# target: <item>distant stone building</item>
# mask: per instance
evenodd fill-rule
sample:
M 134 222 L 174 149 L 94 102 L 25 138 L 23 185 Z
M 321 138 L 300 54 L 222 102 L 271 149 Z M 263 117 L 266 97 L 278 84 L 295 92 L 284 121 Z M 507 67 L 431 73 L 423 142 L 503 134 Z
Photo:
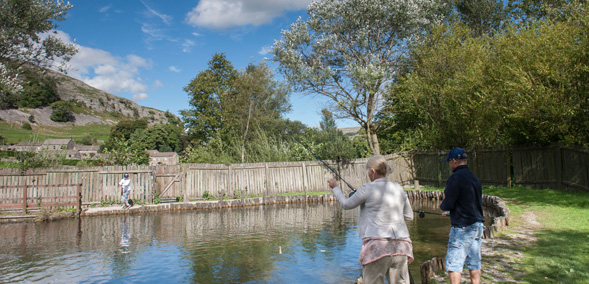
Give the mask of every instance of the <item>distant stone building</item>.
M 62 155 L 67 159 L 78 160 L 82 159 L 81 158 L 79 151 L 75 150 L 52 150 L 51 153 L 58 156 Z
M 147 150 L 150 156 L 150 161 L 149 165 L 151 166 L 164 165 L 175 165 L 179 163 L 179 157 L 176 152 L 160 152 L 156 150 Z
M 6 147 L 8 151 L 9 150 L 25 152 L 38 152 L 41 150 L 43 143 L 41 142 L 20 142 L 20 143 L 13 145 L 9 145 Z
M 71 139 L 46 139 L 42 146 L 42 148 L 50 150 L 73 150 L 75 146 L 75 142 L 70 138 Z
M 76 144 L 75 146 L 75 150 L 77 150 L 81 159 L 94 159 L 98 157 L 99 146 L 91 145 L 92 146 L 84 145 L 80 145 Z

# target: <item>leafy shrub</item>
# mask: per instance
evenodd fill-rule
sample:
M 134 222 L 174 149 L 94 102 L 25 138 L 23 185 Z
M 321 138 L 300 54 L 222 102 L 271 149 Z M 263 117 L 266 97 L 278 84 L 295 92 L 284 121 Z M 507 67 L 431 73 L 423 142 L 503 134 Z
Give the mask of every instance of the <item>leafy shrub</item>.
M 57 101 L 51 105 L 52 111 L 52 113 L 50 117 L 51 120 L 57 122 L 69 122 L 74 120 L 74 118 L 71 104 L 69 102 L 65 101 Z
M 22 126 L 22 129 L 31 130 L 32 130 L 32 128 L 30 124 L 31 123 L 25 122 L 24 122 Z
M 22 108 L 37 108 L 49 105 L 59 100 L 59 96 L 57 94 L 57 85 L 54 79 L 41 73 L 31 69 L 27 69 L 24 73 L 25 77 L 23 84 L 23 91 L 19 96 L 17 105 Z

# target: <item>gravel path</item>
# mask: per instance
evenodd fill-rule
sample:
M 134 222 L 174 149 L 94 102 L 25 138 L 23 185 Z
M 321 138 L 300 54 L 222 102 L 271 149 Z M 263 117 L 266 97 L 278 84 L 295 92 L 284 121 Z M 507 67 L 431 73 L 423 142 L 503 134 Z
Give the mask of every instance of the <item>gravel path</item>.
M 522 278 L 524 274 L 520 261 L 523 256 L 523 252 L 530 244 L 537 241 L 534 231 L 541 228 L 543 226 L 536 221 L 536 216 L 533 212 L 529 211 L 522 214 L 522 225 L 516 227 L 510 226 L 509 232 L 504 233 L 501 237 L 493 239 L 487 239 L 483 241 L 482 252 L 482 276 L 481 283 L 523 283 Z M 449 283 L 446 274 L 438 274 L 432 279 L 441 283 Z M 470 283 L 469 271 L 465 269 L 462 275 L 462 283 Z

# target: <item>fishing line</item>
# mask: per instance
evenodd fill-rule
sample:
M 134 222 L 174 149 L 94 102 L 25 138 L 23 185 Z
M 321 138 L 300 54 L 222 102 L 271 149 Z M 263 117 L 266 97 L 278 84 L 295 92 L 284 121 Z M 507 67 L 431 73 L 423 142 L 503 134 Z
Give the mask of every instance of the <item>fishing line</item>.
M 292 135 L 292 137 L 308 151 L 318 160 L 322 162 L 325 167 L 326 167 L 332 172 L 342 181 L 349 187 L 352 191 L 349 196 L 352 196 L 356 191 L 356 189 L 352 186 L 339 175 L 341 174 L 338 173 L 325 162 L 323 160 L 313 153 L 314 152 L 310 149 L 297 138 L 295 137 L 297 136 Z

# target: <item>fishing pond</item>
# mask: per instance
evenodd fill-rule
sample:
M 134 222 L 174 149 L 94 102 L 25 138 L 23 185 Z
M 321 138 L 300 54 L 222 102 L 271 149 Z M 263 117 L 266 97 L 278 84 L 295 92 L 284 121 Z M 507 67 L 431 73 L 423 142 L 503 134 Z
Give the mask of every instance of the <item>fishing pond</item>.
M 0 283 L 353 283 L 362 274 L 358 259 L 361 241 L 357 234 L 358 209 L 343 211 L 336 202 L 307 204 L 302 203 L 215 209 L 85 217 L 48 222 L 0 224 Z M 450 224 L 450 218 L 428 214 L 422 219 L 416 212 L 414 220 L 407 222 L 413 243 L 415 260 L 409 267 L 415 280 L 419 284 L 419 264 L 434 257 L 444 257 Z M 435 207 L 415 204 L 413 209 L 435 212 L 440 212 Z

